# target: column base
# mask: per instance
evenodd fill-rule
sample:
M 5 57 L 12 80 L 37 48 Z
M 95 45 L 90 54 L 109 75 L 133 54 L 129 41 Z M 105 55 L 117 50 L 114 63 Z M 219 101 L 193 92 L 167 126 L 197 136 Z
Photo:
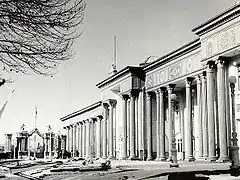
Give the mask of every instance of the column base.
M 106 159 L 113 160 L 116 158 L 114 156 L 110 156 Z
M 107 156 L 102 156 L 102 159 L 107 159 Z
M 220 158 L 216 161 L 221 163 L 225 162 L 229 162 L 230 161 L 229 157 L 225 156 L 227 157 L 218 157 Z
M 196 157 L 196 160 L 203 160 L 205 158 L 203 156 L 200 156 Z
M 126 157 L 122 157 L 119 159 L 124 160 L 128 160 L 128 159 L 127 155 Z
M 170 163 L 170 168 L 174 167 L 177 168 L 179 167 L 179 164 L 177 163 Z
M 150 156 L 149 158 L 148 156 L 146 160 L 149 161 L 153 161 L 153 157 Z
M 239 172 L 240 168 L 240 167 L 236 165 L 231 165 L 230 168 L 230 172 L 231 176 L 239 176 L 240 174 L 240 170 Z
M 199 157 L 194 160 L 196 161 L 204 161 L 208 158 L 201 157 Z
M 139 158 L 135 156 L 131 156 L 127 159 L 130 160 L 139 160 Z
M 159 162 L 166 161 L 166 158 L 162 157 L 158 157 L 160 158 L 156 158 L 155 161 Z
M 187 156 L 189 157 L 186 157 L 185 161 L 190 162 L 196 161 L 194 160 L 196 159 L 192 156 Z
M 204 155 L 203 154 L 203 159 L 207 160 L 208 158 L 208 154 Z
M 170 157 L 165 160 L 168 162 L 170 162 L 172 159 L 172 157 Z
M 217 159 L 217 157 L 215 156 L 211 157 L 208 157 L 207 160 L 209 162 L 215 162 Z

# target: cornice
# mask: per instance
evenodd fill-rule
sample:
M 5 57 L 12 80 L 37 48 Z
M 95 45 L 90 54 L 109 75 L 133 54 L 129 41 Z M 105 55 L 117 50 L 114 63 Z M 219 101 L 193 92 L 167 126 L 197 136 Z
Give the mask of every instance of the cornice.
M 201 46 L 200 38 L 198 38 L 181 47 L 175 50 L 174 50 L 167 54 L 161 57 L 155 61 L 147 65 L 142 69 L 146 72 L 147 72 L 160 66 L 163 65 L 163 64 L 173 60 L 186 54 L 195 50 L 196 49 L 200 48 Z
M 201 24 L 195 28 L 192 29 L 192 32 L 196 33 L 195 34 L 200 36 L 222 25 L 240 16 L 240 3 L 236 4 L 230 8 L 214 17 Z
M 76 116 L 84 113 L 91 110 L 96 108 L 102 105 L 102 101 L 99 101 L 95 103 L 88 106 L 84 108 L 74 112 L 65 116 L 59 119 L 62 121 L 64 121 Z
M 109 84 L 119 78 L 123 77 L 124 75 L 131 74 L 138 74 L 136 73 L 141 72 L 143 71 L 143 67 L 133 66 L 126 66 L 126 67 L 119 71 L 115 74 L 102 81 L 96 85 L 99 89 Z

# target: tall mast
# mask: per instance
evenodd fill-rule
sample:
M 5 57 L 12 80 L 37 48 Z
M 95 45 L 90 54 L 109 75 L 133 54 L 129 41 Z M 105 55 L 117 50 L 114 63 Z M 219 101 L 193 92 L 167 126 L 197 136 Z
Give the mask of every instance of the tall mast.
M 116 36 L 114 36 L 114 42 L 113 47 L 114 45 L 113 50 L 113 61 L 111 65 L 111 68 L 109 74 L 111 76 L 117 73 L 116 62 L 116 58 L 117 60 L 116 55 L 117 57 L 116 48 Z
M 117 56 L 116 52 L 117 54 L 116 50 L 117 46 L 116 48 L 116 39 L 117 41 L 116 36 L 114 36 L 114 66 L 116 70 L 116 65 L 117 67 L 116 62 L 117 58 L 116 60 Z
M 37 107 L 35 107 L 35 115 L 34 124 L 34 128 L 38 127 L 36 126 L 37 120 Z

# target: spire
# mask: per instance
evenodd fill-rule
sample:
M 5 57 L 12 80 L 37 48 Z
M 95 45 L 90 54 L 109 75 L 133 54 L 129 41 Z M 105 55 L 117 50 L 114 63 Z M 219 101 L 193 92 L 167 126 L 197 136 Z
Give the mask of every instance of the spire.
M 109 74 L 111 76 L 117 73 L 116 62 L 116 36 L 114 36 L 114 54 L 113 63 L 111 64 L 111 68 Z

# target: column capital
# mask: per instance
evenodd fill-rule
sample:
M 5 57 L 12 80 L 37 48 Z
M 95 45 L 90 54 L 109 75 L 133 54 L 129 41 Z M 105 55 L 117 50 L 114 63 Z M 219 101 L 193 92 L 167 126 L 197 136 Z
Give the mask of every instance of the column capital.
M 117 100 L 113 99 L 109 99 L 108 102 L 109 106 L 113 108 L 116 106 L 117 102 Z
M 217 61 L 217 68 L 219 69 L 224 67 L 225 63 L 226 62 L 224 57 L 219 57 L 219 59 Z
M 162 94 L 163 93 L 166 91 L 167 87 L 160 87 L 159 90 Z
M 151 91 L 147 91 L 146 94 L 146 98 L 149 99 L 150 99 L 153 94 L 153 92 Z
M 203 71 L 200 75 L 202 83 L 205 83 L 206 81 L 206 71 Z
M 138 96 L 139 90 L 135 90 L 133 89 L 128 93 L 130 94 L 128 94 L 130 98 L 136 98 L 137 94 Z
M 102 104 L 103 108 L 107 109 L 109 105 L 107 101 L 104 101 Z
M 94 122 L 95 118 L 89 118 L 89 121 L 87 121 L 91 124 Z
M 122 99 L 127 101 L 128 98 L 129 100 L 129 95 L 125 94 L 123 94 L 121 95 Z
M 201 74 L 199 74 L 196 76 L 196 80 L 197 84 L 201 84 L 201 78 L 202 80 Z
M 187 77 L 185 81 L 186 85 L 186 88 L 189 88 L 191 85 L 194 79 L 193 77 Z
M 5 136 L 10 137 L 12 137 L 13 134 L 8 133 L 6 134 L 5 135 Z
M 167 87 L 168 92 L 169 94 L 173 93 L 174 87 L 175 89 L 176 84 L 169 84 Z
M 207 72 L 212 72 L 215 68 L 216 66 L 215 61 L 210 60 L 210 61 L 207 62 Z
M 161 90 L 157 89 L 154 91 L 157 97 L 161 96 L 160 95 L 160 91 Z
M 97 115 L 96 117 L 97 121 L 101 121 L 103 119 L 103 115 Z

